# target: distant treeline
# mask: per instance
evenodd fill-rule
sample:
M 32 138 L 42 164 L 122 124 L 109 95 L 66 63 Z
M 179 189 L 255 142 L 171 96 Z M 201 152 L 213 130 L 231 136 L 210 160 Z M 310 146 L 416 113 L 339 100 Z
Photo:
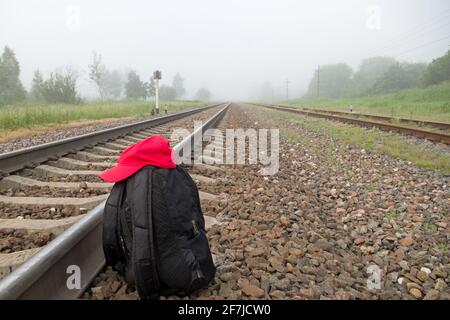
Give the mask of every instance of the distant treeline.
M 374 57 L 363 60 L 356 72 L 353 71 L 351 67 L 344 63 L 325 65 L 319 67 L 314 74 L 310 82 L 305 98 L 332 98 L 355 97 L 393 93 L 404 89 L 421 86 L 424 87 L 450 80 L 450 50 L 447 54 L 434 60 L 429 64 L 400 62 L 390 57 Z
M 41 101 L 49 103 L 68 103 L 73 104 L 83 102 L 77 91 L 77 82 L 79 75 L 77 71 L 71 68 L 52 72 L 45 78 L 38 68 L 34 73 L 30 91 L 26 91 L 20 80 L 20 66 L 13 51 L 9 47 L 5 47 L 0 58 L 0 105 L 10 104 L 24 100 Z M 155 83 L 153 77 L 146 81 L 142 81 L 138 73 L 132 70 L 125 74 L 118 70 L 108 70 L 102 62 L 102 57 L 94 52 L 92 63 L 88 65 L 89 80 L 94 84 L 98 91 L 101 100 L 117 100 L 121 99 L 144 100 L 155 96 Z M 178 72 L 173 78 L 172 85 L 160 85 L 159 90 L 159 96 L 162 100 L 171 101 L 183 98 L 186 93 L 184 86 L 184 80 Z M 211 94 L 207 88 L 200 88 L 195 96 L 196 99 L 205 101 L 210 100 Z

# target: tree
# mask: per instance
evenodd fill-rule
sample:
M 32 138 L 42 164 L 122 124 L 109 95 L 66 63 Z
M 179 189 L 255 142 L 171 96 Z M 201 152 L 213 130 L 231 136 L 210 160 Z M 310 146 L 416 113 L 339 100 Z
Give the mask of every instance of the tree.
M 397 64 L 397 62 L 394 58 L 388 57 L 372 57 L 363 60 L 353 78 L 351 92 L 349 92 L 353 95 L 365 95 L 370 88 L 374 85 L 376 81 L 386 73 L 393 65 Z
M 113 70 L 112 72 L 108 71 L 106 72 L 104 77 L 105 85 L 105 94 L 106 98 L 119 99 L 122 93 L 123 88 L 124 84 L 123 77 L 121 72 L 117 70 Z
M 106 95 L 107 87 L 106 75 L 107 71 L 105 66 L 106 65 L 102 64 L 102 60 L 101 55 L 100 55 L 95 52 L 93 54 L 93 60 L 92 64 L 88 65 L 89 71 L 89 77 L 94 84 L 96 85 L 102 100 L 104 99 Z
M 167 85 L 162 85 L 159 89 L 159 95 L 162 100 L 171 101 L 171 100 L 175 100 L 177 98 L 177 94 L 175 88 Z
M 441 82 L 450 80 L 450 49 L 445 55 L 439 58 L 433 60 L 429 65 L 422 78 L 422 83 L 426 86 L 437 84 Z
M 63 72 L 55 72 L 51 73 L 49 78 L 42 83 L 41 93 L 46 102 L 53 103 L 71 103 L 71 104 L 80 102 L 76 89 L 77 73 L 73 70 L 68 68 Z
M 307 94 L 306 96 L 310 98 L 317 97 L 317 93 L 319 93 L 319 97 L 336 98 L 344 96 L 348 94 L 350 87 L 351 83 L 351 79 L 353 71 L 347 64 L 342 63 L 338 64 L 325 65 L 320 67 L 319 73 L 316 71 L 309 85 Z
M 178 72 L 175 76 L 174 76 L 172 85 L 175 90 L 176 94 L 175 98 L 177 99 L 181 98 L 185 95 L 186 91 L 184 87 L 184 80 Z
M 42 75 L 40 71 L 38 69 L 36 70 L 35 70 L 32 82 L 30 93 L 30 97 L 32 100 L 39 101 L 43 100 L 44 98 L 42 94 L 44 80 Z
M 410 88 L 419 85 L 421 79 L 424 73 L 427 68 L 427 64 L 417 63 L 405 63 L 399 64 L 399 63 L 390 67 L 388 71 L 383 74 L 367 92 L 369 94 L 385 94 L 395 92 L 404 89 Z
M 150 97 L 154 97 L 156 93 L 156 86 L 155 81 L 153 77 L 154 76 L 152 76 L 147 84 L 147 95 Z
M 209 101 L 211 97 L 211 94 L 209 90 L 205 88 L 199 88 L 195 96 L 195 99 L 198 100 L 205 101 Z
M 146 90 L 145 85 L 140 79 L 139 75 L 134 71 L 130 71 L 128 74 L 128 81 L 125 85 L 125 91 L 127 99 L 136 99 L 145 98 L 146 96 Z
M 5 46 L 2 54 L 0 58 L 0 104 L 7 104 L 22 100 L 24 100 L 26 96 L 26 92 L 19 78 L 20 72 L 20 67 L 18 62 L 13 51 L 9 47 Z

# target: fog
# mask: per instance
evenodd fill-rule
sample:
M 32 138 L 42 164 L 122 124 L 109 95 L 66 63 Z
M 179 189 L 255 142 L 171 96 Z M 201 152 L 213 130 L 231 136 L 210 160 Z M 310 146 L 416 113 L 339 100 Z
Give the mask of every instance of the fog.
M 29 87 L 35 69 L 39 68 L 45 74 L 68 65 L 79 71 L 79 88 L 83 97 L 96 98 L 96 92 L 87 75 L 87 66 L 92 60 L 93 51 L 100 53 L 107 68 L 124 70 L 135 69 L 146 82 L 154 70 L 162 69 L 162 83 L 171 84 L 173 75 L 178 72 L 185 78 L 186 98 L 191 98 L 199 87 L 206 87 L 212 92 L 214 100 L 243 100 L 253 98 L 259 87 L 266 81 L 272 82 L 276 96 L 284 97 L 286 90 L 286 80 L 289 79 L 289 97 L 299 97 L 304 92 L 317 66 L 330 63 L 345 62 L 355 69 L 364 58 L 376 55 L 392 56 L 401 61 L 428 62 L 449 50 L 450 34 L 450 0 L 366 0 L 330 1 L 245 0 L 209 1 L 205 0 L 125 1 L 0 0 L 0 47 L 7 45 L 14 50 L 21 67 L 21 79 L 25 86 Z

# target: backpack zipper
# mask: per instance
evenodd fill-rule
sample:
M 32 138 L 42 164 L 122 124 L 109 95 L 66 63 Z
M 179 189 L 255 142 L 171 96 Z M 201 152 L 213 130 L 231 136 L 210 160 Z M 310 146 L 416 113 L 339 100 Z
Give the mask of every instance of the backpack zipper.
M 191 220 L 193 226 L 194 232 L 194 237 L 195 237 L 200 233 L 199 230 L 199 229 L 195 220 Z

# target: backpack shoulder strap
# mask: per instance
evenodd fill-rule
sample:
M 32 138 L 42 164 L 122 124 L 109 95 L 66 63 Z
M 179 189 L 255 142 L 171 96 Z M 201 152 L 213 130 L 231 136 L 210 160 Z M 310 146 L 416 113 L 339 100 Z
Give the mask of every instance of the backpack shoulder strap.
M 119 213 L 125 190 L 125 183 L 121 182 L 117 182 L 113 187 L 105 205 L 103 223 L 103 248 L 107 264 L 113 266 L 113 268 L 123 273 L 126 259 L 122 244 L 121 243 L 118 225 L 119 225 Z
M 160 286 L 157 268 L 157 257 L 154 233 L 152 210 L 152 177 L 153 169 L 150 167 L 145 167 L 136 174 L 131 177 L 128 182 L 129 186 L 126 190 L 129 190 L 130 203 L 132 216 L 132 261 L 136 287 L 141 299 L 155 299 L 159 298 L 159 294 Z
M 199 214 L 200 221 L 203 229 L 205 228 L 205 222 L 201 207 L 201 203 L 199 194 L 198 189 L 194 181 L 187 171 L 181 166 L 177 165 L 176 169 L 184 175 L 189 184 L 193 199 L 197 208 L 196 209 L 198 210 Z

